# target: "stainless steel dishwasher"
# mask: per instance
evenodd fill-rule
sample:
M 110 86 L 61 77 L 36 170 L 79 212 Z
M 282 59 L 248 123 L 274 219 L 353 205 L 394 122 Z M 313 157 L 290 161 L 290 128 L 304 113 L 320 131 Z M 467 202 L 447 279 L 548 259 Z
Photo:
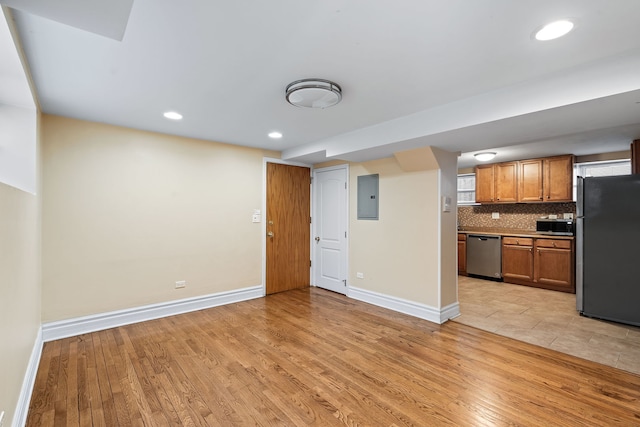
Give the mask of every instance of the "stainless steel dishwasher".
M 497 279 L 502 279 L 501 262 L 501 236 L 489 235 L 469 234 L 467 238 L 467 274 L 482 276 Z

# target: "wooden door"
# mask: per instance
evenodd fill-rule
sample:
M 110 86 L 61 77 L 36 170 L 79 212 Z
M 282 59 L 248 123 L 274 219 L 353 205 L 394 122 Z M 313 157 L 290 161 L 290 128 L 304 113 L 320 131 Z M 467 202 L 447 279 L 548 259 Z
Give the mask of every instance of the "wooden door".
M 538 159 L 519 161 L 519 186 L 518 201 L 523 202 L 543 202 L 543 161 Z
M 517 174 L 518 176 L 517 162 L 507 162 L 503 163 L 495 164 L 496 185 L 495 186 L 495 198 L 497 202 L 506 203 L 512 203 L 517 202 Z
M 481 165 L 476 167 L 475 171 L 476 175 L 476 202 L 481 203 L 494 202 L 494 170 L 493 165 Z
M 544 201 L 573 201 L 573 189 L 572 185 L 573 179 L 573 156 L 561 156 L 544 159 Z
M 267 223 L 266 254 L 266 295 L 298 288 L 308 287 L 310 283 L 310 168 L 272 163 L 267 163 L 266 218 Z

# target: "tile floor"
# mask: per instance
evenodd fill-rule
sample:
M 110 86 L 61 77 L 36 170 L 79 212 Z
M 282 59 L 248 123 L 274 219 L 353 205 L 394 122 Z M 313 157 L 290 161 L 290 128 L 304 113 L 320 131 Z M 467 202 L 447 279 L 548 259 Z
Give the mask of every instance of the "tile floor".
M 459 298 L 461 315 L 453 320 L 464 324 L 495 333 L 635 373 L 640 375 L 640 328 L 583 317 L 578 314 L 575 308 L 575 295 L 523 286 L 459 276 Z

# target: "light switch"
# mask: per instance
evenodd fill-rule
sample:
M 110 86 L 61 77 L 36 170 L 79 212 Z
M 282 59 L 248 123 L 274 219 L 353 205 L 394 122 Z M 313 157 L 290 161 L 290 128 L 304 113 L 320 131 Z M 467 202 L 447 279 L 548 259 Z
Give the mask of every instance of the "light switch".
M 447 196 L 442 196 L 442 211 L 445 212 L 450 212 L 451 210 L 451 197 Z
M 499 219 L 500 217 L 500 216 L 499 212 L 492 212 L 492 219 Z

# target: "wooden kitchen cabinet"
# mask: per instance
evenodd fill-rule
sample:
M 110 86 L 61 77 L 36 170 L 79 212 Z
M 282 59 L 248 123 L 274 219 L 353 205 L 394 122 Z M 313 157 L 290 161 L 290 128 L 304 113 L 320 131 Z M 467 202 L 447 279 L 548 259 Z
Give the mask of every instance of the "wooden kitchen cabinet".
M 466 275 L 466 239 L 467 235 L 464 233 L 458 233 L 458 274 Z
M 517 202 L 517 192 L 518 188 L 517 183 L 517 162 L 506 162 L 496 164 L 482 165 L 476 166 L 476 202 L 481 203 L 510 203 Z
M 574 156 L 570 155 L 566 156 L 560 156 L 543 159 L 543 169 L 544 173 L 543 184 L 543 196 L 545 202 L 569 202 L 573 200 L 573 172 Z
M 495 196 L 495 188 L 494 165 L 490 164 L 491 165 L 480 165 L 475 167 L 476 181 L 476 202 L 481 203 L 493 203 Z
M 518 201 L 518 162 L 506 162 L 504 163 L 499 163 L 494 165 L 495 169 L 494 173 L 495 175 L 495 201 L 499 203 L 513 203 Z
M 575 256 L 573 240 L 542 237 L 526 237 L 504 236 L 502 246 L 502 273 L 504 282 L 530 286 L 566 292 L 575 293 L 575 276 L 574 272 Z
M 571 202 L 573 198 L 573 171 L 574 155 L 565 155 L 539 159 L 533 159 L 476 166 L 476 202 L 481 203 L 552 202 Z
M 502 248 L 502 269 L 503 279 L 508 282 L 522 283 L 522 281 L 531 283 L 534 279 L 534 267 L 533 238 L 511 237 L 504 237 Z
M 543 202 L 543 161 L 539 159 L 520 161 L 518 166 L 519 184 L 518 201 L 523 202 Z
M 534 264 L 535 268 L 534 277 L 534 281 L 539 285 L 546 288 L 568 292 L 575 292 L 574 263 L 574 256 L 573 241 L 569 240 L 547 239 L 543 239 L 537 238 L 535 242 L 535 255 Z

